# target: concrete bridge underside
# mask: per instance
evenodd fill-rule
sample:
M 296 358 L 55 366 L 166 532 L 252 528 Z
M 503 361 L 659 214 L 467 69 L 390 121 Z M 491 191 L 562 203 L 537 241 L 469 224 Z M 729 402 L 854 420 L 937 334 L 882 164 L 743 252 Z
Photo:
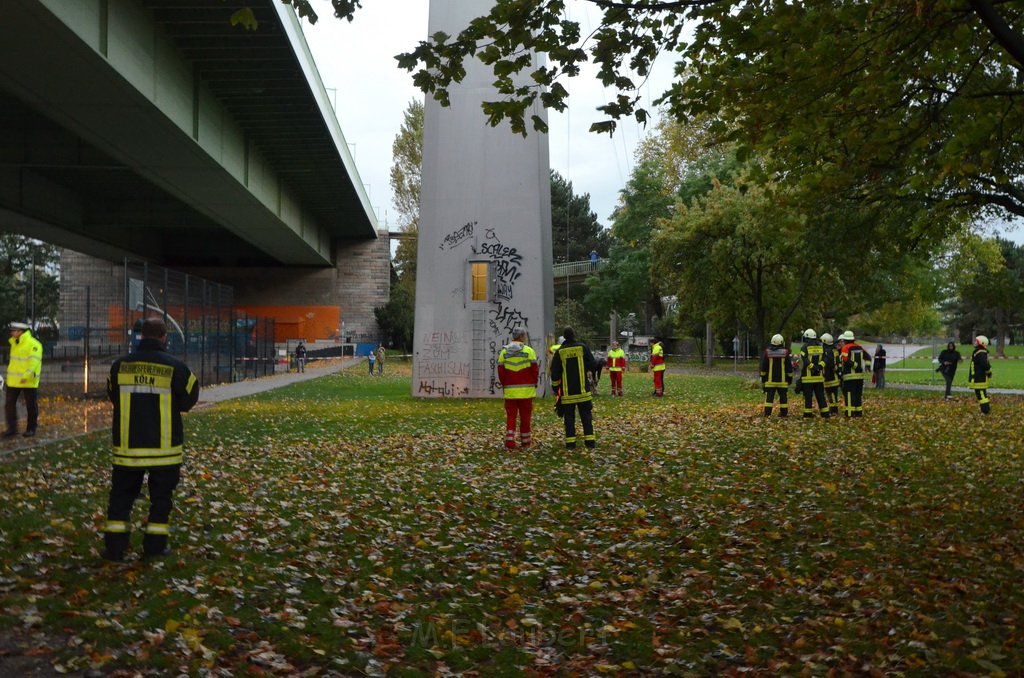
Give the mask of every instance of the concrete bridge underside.
M 377 240 L 377 222 L 292 10 L 275 0 L 3 0 L 0 4 L 0 226 L 111 261 L 127 255 L 174 267 L 332 267 L 347 244 Z M 260 27 L 255 32 L 229 23 L 233 12 L 252 7 Z

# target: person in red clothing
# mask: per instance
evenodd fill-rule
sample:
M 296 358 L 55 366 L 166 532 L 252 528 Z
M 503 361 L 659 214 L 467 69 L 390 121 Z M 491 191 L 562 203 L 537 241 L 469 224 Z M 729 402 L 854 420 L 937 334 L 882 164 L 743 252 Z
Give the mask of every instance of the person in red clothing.
M 664 352 L 661 340 L 655 337 L 651 350 L 650 364 L 653 376 L 654 386 L 653 396 L 664 397 L 664 375 L 666 368 Z
M 623 396 L 623 375 L 627 367 L 627 357 L 624 351 L 620 346 L 619 342 L 613 341 L 606 358 L 609 374 L 611 387 L 611 395 L 616 396 Z
M 513 340 L 501 349 L 497 360 L 498 379 L 504 390 L 506 418 L 505 448 L 513 450 L 516 446 L 516 424 L 518 418 L 520 443 L 524 449 L 532 445 L 532 432 L 531 423 L 533 406 L 539 374 L 539 366 L 536 353 L 532 347 L 527 344 L 527 333 L 525 328 L 515 328 L 512 335 Z

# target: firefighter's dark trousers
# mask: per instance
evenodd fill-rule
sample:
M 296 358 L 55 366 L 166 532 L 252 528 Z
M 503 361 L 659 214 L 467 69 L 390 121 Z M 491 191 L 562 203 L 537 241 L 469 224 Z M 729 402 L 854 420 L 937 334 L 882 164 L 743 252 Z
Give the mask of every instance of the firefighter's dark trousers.
M 133 505 L 140 493 L 144 478 L 148 472 L 148 486 L 150 501 L 148 519 L 143 540 L 143 555 L 159 555 L 167 549 L 169 530 L 169 519 L 173 506 L 172 499 L 173 493 L 180 480 L 180 465 L 136 468 L 120 466 L 112 466 L 112 481 L 108 504 L 107 521 L 104 537 L 107 558 L 116 560 L 122 558 L 130 543 L 130 518 Z
M 818 382 L 808 383 L 803 380 L 802 385 L 804 400 L 804 406 L 803 415 L 806 419 L 814 416 L 814 402 L 816 400 L 819 411 L 822 417 L 827 418 L 831 415 L 825 396 L 825 388 L 823 382 Z
M 984 389 L 974 389 L 976 397 L 980 407 L 980 411 L 986 415 L 990 413 L 990 399 L 988 393 L 988 388 Z
M 764 416 L 771 416 L 775 396 L 777 395 L 779 399 L 779 406 L 780 416 L 784 417 L 788 416 L 788 386 L 778 387 L 774 387 L 764 386 L 763 389 L 765 394 L 764 409 Z
M 855 418 L 863 416 L 862 398 L 864 379 L 844 379 L 843 384 L 843 388 L 846 416 Z
M 564 406 L 564 417 L 565 443 L 567 448 L 574 448 L 577 442 L 576 425 L 576 410 L 578 409 L 583 432 L 583 440 L 586 447 L 591 448 L 596 447 L 596 437 L 594 433 L 592 415 L 592 401 L 586 401 Z

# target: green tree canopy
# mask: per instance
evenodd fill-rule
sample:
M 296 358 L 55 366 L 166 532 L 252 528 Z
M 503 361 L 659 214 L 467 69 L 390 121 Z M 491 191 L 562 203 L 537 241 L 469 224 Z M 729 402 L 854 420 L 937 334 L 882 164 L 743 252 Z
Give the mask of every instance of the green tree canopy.
M 809 191 L 858 200 L 898 199 L 926 200 L 919 208 L 963 209 L 975 216 L 994 211 L 1024 216 L 1024 107 L 1019 105 L 1024 89 L 1020 75 L 1024 61 L 1024 4 L 991 0 L 936 0 L 926 3 L 840 0 L 781 2 L 766 0 L 589 0 L 604 10 L 601 24 L 584 38 L 562 1 L 496 0 L 489 12 L 453 36 L 440 31 L 396 59 L 413 74 L 418 88 L 447 104 L 449 87 L 464 78 L 463 60 L 475 57 L 492 66 L 500 99 L 482 104 L 493 124 L 508 118 L 514 130 L 527 133 L 526 111 L 535 99 L 555 110 L 565 109 L 568 95 L 560 80 L 581 75 L 583 65 L 592 61 L 611 99 L 599 108 L 608 118 L 592 128 L 612 132 L 618 119 L 631 115 L 644 124 L 651 115 L 641 104 L 640 91 L 657 57 L 670 54 L 679 59 L 678 77 L 662 98 L 679 121 L 705 116 L 717 121 L 716 134 L 739 144 L 740 153 L 762 156 L 789 182 Z M 912 243 L 927 231 L 964 222 L 921 219 L 906 224 L 899 236 Z M 363 0 L 331 0 L 336 16 L 351 20 Z M 291 0 L 300 13 L 316 20 L 308 0 Z M 523 56 L 532 50 L 546 56 L 539 68 Z M 525 70 L 532 85 L 518 85 Z M 543 120 L 532 119 L 533 127 L 544 129 Z M 928 234 L 940 241 L 944 233 Z
M 59 310 L 59 278 L 58 274 L 60 251 L 56 246 L 13 233 L 0 233 L 0 328 L 6 327 L 11 321 L 27 321 L 56 318 Z

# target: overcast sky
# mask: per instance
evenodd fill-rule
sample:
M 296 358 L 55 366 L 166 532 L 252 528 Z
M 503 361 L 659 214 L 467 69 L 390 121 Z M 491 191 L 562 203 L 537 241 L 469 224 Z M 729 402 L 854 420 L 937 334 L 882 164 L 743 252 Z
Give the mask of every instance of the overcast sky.
M 304 21 L 304 31 L 328 94 L 335 99 L 338 119 L 381 225 L 385 223 L 393 230 L 398 227 L 388 178 L 392 160 L 391 145 L 399 130 L 408 101 L 424 97 L 412 84 L 411 74 L 398 68 L 394 55 L 411 50 L 427 35 L 428 0 L 366 0 L 352 23 L 334 18 L 328 0 L 315 0 L 320 19 L 315 26 Z M 594 109 L 605 100 L 606 93 L 596 79 L 585 75 L 562 83 L 570 92 L 570 112 L 549 115 L 549 142 L 551 167 L 572 182 L 575 194 L 590 193 L 591 207 L 605 227 L 631 171 L 635 146 L 645 132 L 635 121 L 625 121 L 612 138 L 587 132 L 592 122 L 603 119 Z M 570 17 L 580 22 L 583 35 L 595 28 L 600 15 L 589 2 L 569 0 Z M 648 103 L 666 88 L 671 78 L 671 62 L 664 60 L 644 91 Z

